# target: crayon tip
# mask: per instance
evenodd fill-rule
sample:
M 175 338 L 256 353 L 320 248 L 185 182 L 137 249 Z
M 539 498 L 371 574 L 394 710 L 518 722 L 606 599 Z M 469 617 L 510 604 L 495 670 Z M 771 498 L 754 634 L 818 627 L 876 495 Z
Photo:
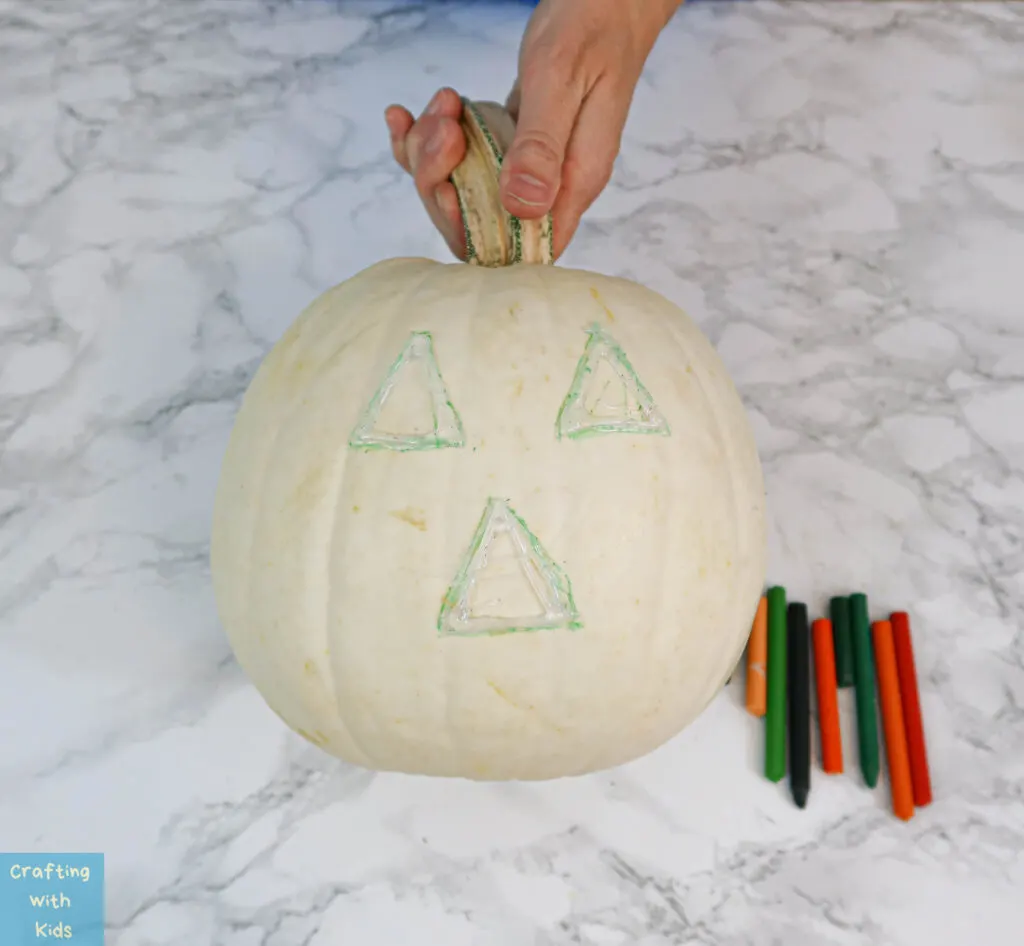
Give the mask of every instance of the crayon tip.
M 805 809 L 809 794 L 808 788 L 804 786 L 793 786 L 792 792 L 795 803 L 799 809 Z
M 867 786 L 873 789 L 877 786 L 879 775 L 879 768 L 875 766 L 864 767 L 863 775 Z

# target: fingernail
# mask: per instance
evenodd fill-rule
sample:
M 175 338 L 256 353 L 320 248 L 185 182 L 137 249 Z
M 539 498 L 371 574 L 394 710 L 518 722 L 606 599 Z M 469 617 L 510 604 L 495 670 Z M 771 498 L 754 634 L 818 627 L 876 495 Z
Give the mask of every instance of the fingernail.
M 440 109 L 441 91 L 437 91 L 428 104 L 426 111 L 427 114 L 436 114 Z
M 534 206 L 540 206 L 547 202 L 549 187 L 542 181 L 532 175 L 522 173 L 512 176 L 509 182 L 509 195 L 525 205 Z

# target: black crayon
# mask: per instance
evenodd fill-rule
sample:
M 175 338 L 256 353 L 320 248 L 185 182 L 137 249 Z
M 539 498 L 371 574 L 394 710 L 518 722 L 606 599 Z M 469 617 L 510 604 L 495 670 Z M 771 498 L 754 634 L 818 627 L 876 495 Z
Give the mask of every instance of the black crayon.
M 802 810 L 806 805 L 810 789 L 810 753 L 811 731 L 810 702 L 810 632 L 807 606 L 803 603 L 795 602 L 789 604 L 787 612 L 787 635 L 788 649 L 787 660 L 788 678 L 790 781 L 791 792 L 796 805 Z

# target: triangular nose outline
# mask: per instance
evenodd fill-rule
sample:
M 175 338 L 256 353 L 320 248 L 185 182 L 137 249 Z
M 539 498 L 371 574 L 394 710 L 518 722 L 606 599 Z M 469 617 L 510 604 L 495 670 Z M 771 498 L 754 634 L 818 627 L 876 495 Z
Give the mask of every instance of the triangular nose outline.
M 650 393 L 641 381 L 622 348 L 610 334 L 595 322 L 586 329 L 588 337 L 584 350 L 577 364 L 573 379 L 556 419 L 556 438 L 579 439 L 596 435 L 620 433 L 669 436 L 671 432 L 668 423 L 656 406 Z M 598 379 L 597 369 L 603 364 L 610 368 L 621 385 L 622 405 L 616 417 L 614 409 L 606 416 L 599 416 L 588 404 L 599 405 L 605 391 L 595 390 Z
M 456 576 L 443 599 L 437 621 L 437 630 L 441 636 L 490 636 L 527 631 L 566 629 L 574 630 L 583 627 L 573 596 L 571 582 L 566 574 L 550 556 L 522 518 L 517 515 L 506 500 L 492 497 L 488 501 Z M 471 597 L 478 586 L 489 563 L 488 556 L 496 540 L 502 537 L 509 538 L 520 577 L 527 583 L 538 604 L 537 613 L 511 615 L 474 613 Z
M 349 439 L 349 446 L 354 449 L 371 450 L 390 450 L 403 452 L 464 447 L 465 439 L 462 421 L 452 402 L 438 366 L 431 334 L 425 331 L 416 331 L 411 334 L 362 414 Z M 404 378 L 408 383 L 423 385 L 424 402 L 429 404 L 430 418 L 424 417 L 426 432 L 399 432 L 378 430 L 382 411 L 398 385 Z

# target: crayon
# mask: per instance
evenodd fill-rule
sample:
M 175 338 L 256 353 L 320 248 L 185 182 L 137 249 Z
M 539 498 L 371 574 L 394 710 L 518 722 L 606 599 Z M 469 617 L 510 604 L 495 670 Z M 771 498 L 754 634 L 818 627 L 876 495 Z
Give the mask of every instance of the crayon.
M 830 619 L 817 619 L 812 626 L 814 649 L 816 689 L 823 771 L 829 774 L 843 773 L 842 741 L 838 706 L 836 668 L 834 658 L 834 635 Z
M 790 787 L 794 801 L 799 808 L 805 808 L 810 790 L 810 642 L 807 606 L 801 602 L 789 603 L 787 612 L 788 676 Z
M 850 603 L 846 597 L 837 596 L 830 599 L 830 618 L 832 627 L 836 684 L 842 689 L 854 685 L 854 672 L 850 620 Z
M 903 820 L 909 820 L 914 814 L 913 790 L 900 692 L 892 625 L 889 621 L 877 621 L 872 624 L 872 637 L 874 645 L 874 656 L 878 680 L 879 698 L 882 714 L 891 794 L 894 814 Z
M 765 724 L 766 747 L 765 758 L 765 773 L 767 778 L 778 783 L 786 772 L 786 686 L 787 682 L 786 657 L 786 592 L 782 586 L 773 586 L 767 592 L 768 616 L 768 641 L 767 696 Z
M 932 802 L 932 793 L 914 655 L 908 614 L 902 611 L 893 613 L 890 618 L 893 631 L 897 668 L 912 781 L 914 805 L 923 808 Z
M 748 644 L 746 682 L 746 709 L 751 715 L 762 717 L 766 714 L 767 688 L 766 668 L 767 662 L 767 598 L 762 595 L 757 608 Z
M 866 596 L 860 592 L 850 596 L 851 633 L 855 684 L 856 709 L 860 766 L 866 784 L 873 789 L 877 784 L 880 766 L 874 675 L 870 626 Z

